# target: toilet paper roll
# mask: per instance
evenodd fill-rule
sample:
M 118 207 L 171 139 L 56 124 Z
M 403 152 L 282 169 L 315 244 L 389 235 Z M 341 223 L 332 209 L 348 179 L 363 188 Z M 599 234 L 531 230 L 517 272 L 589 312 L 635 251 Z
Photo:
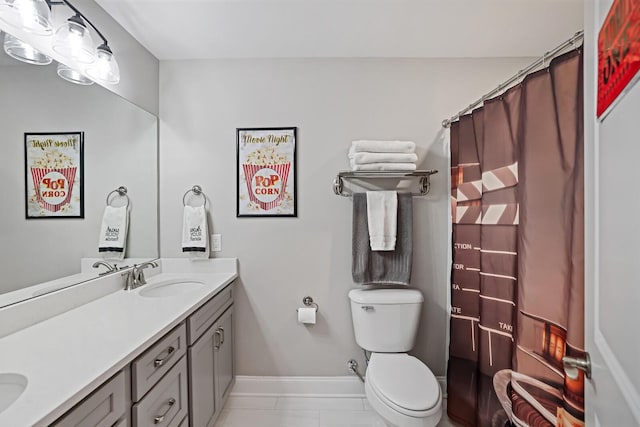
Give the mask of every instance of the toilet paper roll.
M 316 307 L 299 307 L 298 310 L 298 322 L 305 324 L 316 324 Z

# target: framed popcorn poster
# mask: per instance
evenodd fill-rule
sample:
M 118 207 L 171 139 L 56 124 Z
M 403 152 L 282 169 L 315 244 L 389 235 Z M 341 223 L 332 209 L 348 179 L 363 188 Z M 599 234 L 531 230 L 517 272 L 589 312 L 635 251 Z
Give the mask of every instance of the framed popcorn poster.
M 25 133 L 24 141 L 25 145 L 25 203 L 27 219 L 68 218 L 84 218 L 83 157 L 84 132 L 67 132 L 65 133 Z
M 296 188 L 296 126 L 286 128 L 237 128 L 237 217 L 297 217 Z

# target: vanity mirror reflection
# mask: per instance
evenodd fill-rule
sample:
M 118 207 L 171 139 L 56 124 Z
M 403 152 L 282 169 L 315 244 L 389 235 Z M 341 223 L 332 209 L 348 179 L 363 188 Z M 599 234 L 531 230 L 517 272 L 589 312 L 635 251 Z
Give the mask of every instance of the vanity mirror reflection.
M 129 234 L 126 247 L 126 258 L 153 259 L 158 257 L 158 126 L 156 117 L 99 85 L 81 86 L 61 80 L 56 73 L 56 62 L 46 66 L 28 65 L 12 59 L 0 51 L 0 178 L 3 202 L 0 206 L 0 272 L 0 307 L 35 295 L 24 288 L 71 275 L 70 281 L 58 282 L 48 288 L 52 290 L 92 278 L 105 270 L 101 267 L 80 275 L 81 258 L 101 258 L 98 250 L 99 232 L 108 194 L 122 185 L 126 187 L 130 201 Z M 84 218 L 25 219 L 25 161 L 24 132 L 84 132 Z M 38 294 L 48 291 L 45 286 Z

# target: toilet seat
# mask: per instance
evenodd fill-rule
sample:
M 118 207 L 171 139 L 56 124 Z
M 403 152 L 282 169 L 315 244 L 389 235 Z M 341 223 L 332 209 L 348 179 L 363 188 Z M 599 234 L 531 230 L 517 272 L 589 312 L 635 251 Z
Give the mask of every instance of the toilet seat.
M 428 367 L 419 360 L 405 353 L 373 353 L 367 366 L 366 380 L 370 388 L 382 402 L 394 410 L 404 415 L 417 418 L 427 417 L 441 410 L 440 406 L 442 399 L 440 387 L 435 377 Z

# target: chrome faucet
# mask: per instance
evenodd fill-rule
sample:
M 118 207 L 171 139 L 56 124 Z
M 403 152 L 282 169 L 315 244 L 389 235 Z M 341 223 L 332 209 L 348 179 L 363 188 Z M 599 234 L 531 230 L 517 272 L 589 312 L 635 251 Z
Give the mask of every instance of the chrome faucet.
M 125 283 L 124 290 L 132 290 L 145 284 L 146 284 L 146 281 L 143 270 L 148 267 L 158 267 L 157 263 L 153 261 L 148 261 L 150 262 L 145 262 L 139 265 L 134 264 L 132 269 L 122 274 L 123 277 L 125 277 Z
M 106 271 L 99 273 L 99 276 L 105 275 L 118 270 L 116 263 L 112 265 L 107 262 L 103 261 L 96 261 L 92 266 L 93 268 L 97 268 L 102 265 L 106 267 L 108 271 Z

